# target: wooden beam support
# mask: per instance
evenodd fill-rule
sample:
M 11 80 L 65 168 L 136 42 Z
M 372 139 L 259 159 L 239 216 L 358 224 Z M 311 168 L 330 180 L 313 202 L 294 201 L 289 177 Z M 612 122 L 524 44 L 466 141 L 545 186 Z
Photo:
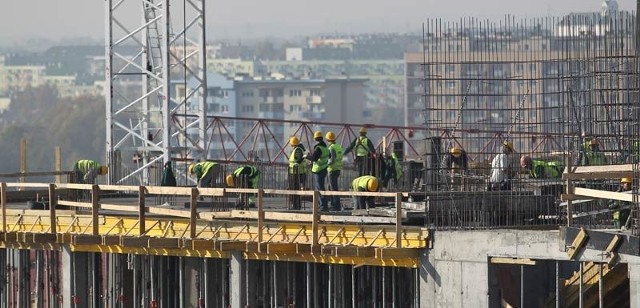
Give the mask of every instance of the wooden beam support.
M 633 202 L 633 195 L 629 192 L 616 192 L 600 190 L 584 188 L 578 187 L 573 188 L 575 195 L 584 196 L 593 198 L 608 199 L 618 200 L 622 201 Z
M 99 190 L 98 185 L 92 185 L 91 195 L 92 199 L 92 234 L 95 235 L 99 235 L 99 221 L 98 216 L 100 208 L 99 207 Z
M 131 237 L 127 236 L 127 237 L 123 236 L 122 238 L 121 236 L 121 245 L 125 247 L 133 247 L 137 248 L 144 247 L 148 247 L 149 240 L 149 236 Z
M 569 259 L 573 259 L 577 253 L 586 243 L 588 239 L 588 235 L 584 228 L 581 228 L 580 232 L 578 234 L 573 241 L 567 252 Z
M 190 205 L 190 225 L 189 223 L 190 238 L 196 238 L 197 218 L 197 203 L 198 195 L 199 193 L 197 188 L 192 188 L 190 198 L 191 196 Z
M 175 249 L 180 248 L 180 239 L 178 238 L 160 238 L 150 237 L 148 240 L 148 248 L 161 249 L 165 248 L 166 249 Z
M 298 245 L 300 244 L 290 243 L 267 243 L 266 249 L 266 253 L 270 254 L 281 253 L 297 253 L 298 251 Z
M 36 244 L 55 244 L 57 241 L 57 236 L 56 234 L 48 233 L 32 233 L 31 236 L 32 242 Z
M 611 268 L 618 260 L 618 255 L 617 250 L 619 246 L 622 241 L 622 237 L 619 235 L 615 235 L 612 240 L 607 247 L 605 251 L 608 257 L 607 259 L 607 263 Z
M 102 244 L 102 236 L 92 235 L 77 234 L 72 237 L 72 244 L 75 245 L 98 245 Z
M 56 188 L 55 184 L 49 184 L 49 212 L 50 224 L 51 228 L 50 233 L 55 234 L 57 233 L 57 221 L 56 217 L 57 197 Z
M 110 235 L 106 235 L 102 236 L 102 245 L 120 245 L 121 243 L 121 238 L 120 236 Z
M 412 258 L 418 258 L 420 254 L 420 249 L 394 248 L 376 248 L 376 258 L 385 259 L 389 259 Z
M 223 251 L 245 251 L 247 247 L 247 242 L 241 241 L 220 241 L 220 250 Z
M 490 263 L 495 264 L 502 264 L 523 265 L 536 265 L 536 261 L 527 258 L 523 259 L 519 258 L 496 257 L 491 257 L 490 259 Z
M 138 209 L 139 233 L 141 235 L 146 233 L 146 223 L 145 225 L 146 219 L 146 211 L 147 211 L 145 203 L 146 197 L 146 188 L 143 186 L 139 186 L 138 189 L 138 201 L 139 205 Z

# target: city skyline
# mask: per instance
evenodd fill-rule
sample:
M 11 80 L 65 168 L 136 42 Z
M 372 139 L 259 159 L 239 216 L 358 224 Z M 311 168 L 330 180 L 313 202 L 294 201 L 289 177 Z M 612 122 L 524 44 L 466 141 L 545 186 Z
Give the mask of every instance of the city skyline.
M 270 36 L 281 37 L 319 33 L 420 32 L 422 22 L 429 18 L 440 18 L 452 20 L 470 16 L 482 18 L 498 19 L 506 15 L 521 16 L 559 16 L 573 12 L 592 12 L 600 10 L 603 1 L 597 0 L 582 1 L 578 0 L 570 0 L 559 2 L 548 0 L 534 2 L 526 1 L 491 0 L 482 2 L 467 0 L 450 3 L 432 0 L 405 0 L 391 3 L 383 0 L 352 0 L 347 3 L 335 0 L 305 3 L 300 1 L 286 0 L 277 0 L 272 2 L 251 0 L 237 0 L 239 1 L 206 2 L 206 9 L 208 40 L 257 38 Z M 104 32 L 104 1 L 68 0 L 52 0 L 48 1 L 25 0 L 10 2 L 4 6 L 9 8 L 0 11 L 0 44 L 4 45 L 25 40 L 43 38 L 55 40 L 83 37 L 102 41 Z M 619 9 L 630 11 L 635 9 L 635 0 L 618 0 Z M 131 10 L 131 18 L 137 18 L 139 12 Z M 30 18 L 26 18 L 21 12 L 28 12 Z

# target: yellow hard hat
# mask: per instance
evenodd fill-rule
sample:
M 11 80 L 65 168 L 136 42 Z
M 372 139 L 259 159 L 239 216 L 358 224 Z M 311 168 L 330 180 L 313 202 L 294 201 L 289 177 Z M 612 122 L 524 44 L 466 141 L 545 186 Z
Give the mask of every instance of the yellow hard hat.
M 621 183 L 631 183 L 634 181 L 630 178 L 626 177 L 621 179 Z
M 234 177 L 230 174 L 228 175 L 227 175 L 225 179 L 227 186 L 232 187 L 236 186 L 235 185 L 234 181 Z
M 330 131 L 328 132 L 327 133 L 325 137 L 326 140 L 331 141 L 335 141 L 336 137 L 334 133 Z
M 361 127 L 359 131 L 361 134 L 366 134 L 367 132 L 367 128 L 365 127 Z
M 193 174 L 194 172 L 193 170 L 196 164 L 194 163 L 193 163 L 189 165 L 188 169 L 188 173 Z
M 512 151 L 514 150 L 513 143 L 509 141 L 504 141 L 503 143 L 503 147 L 504 146 Z
M 108 172 L 108 167 L 106 166 L 101 166 L 99 170 L 99 174 L 102 175 L 106 175 Z
M 323 137 L 321 132 L 319 131 L 315 131 L 314 134 L 314 139 L 322 138 Z
M 296 136 L 292 136 L 289 141 L 292 146 L 296 146 L 300 143 L 298 138 Z
M 460 157 L 462 153 L 462 151 L 461 149 L 457 147 L 454 147 L 450 149 L 450 154 L 454 156 L 455 157 Z
M 367 184 L 367 187 L 370 192 L 374 192 L 377 191 L 378 187 L 378 179 L 376 178 L 372 178 L 374 179 L 369 180 Z

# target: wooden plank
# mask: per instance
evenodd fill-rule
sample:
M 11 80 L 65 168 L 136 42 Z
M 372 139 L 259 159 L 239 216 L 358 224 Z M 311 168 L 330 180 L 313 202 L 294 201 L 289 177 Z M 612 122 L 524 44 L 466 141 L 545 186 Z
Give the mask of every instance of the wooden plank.
M 120 236 L 110 235 L 104 235 L 102 238 L 102 245 L 120 245 L 121 243 L 121 238 Z
M 618 200 L 622 201 L 633 202 L 633 195 L 628 192 L 615 192 L 600 190 L 584 188 L 578 187 L 574 187 L 574 194 L 576 195 L 585 196 L 594 198 L 609 199 Z
M 199 212 L 198 214 L 200 219 L 208 220 L 221 219 L 227 219 L 232 218 L 231 211 L 226 211 L 228 212 Z
M 245 251 L 247 247 L 247 242 L 241 241 L 220 241 L 220 250 L 223 251 Z
M 5 233 L 8 231 L 7 228 L 7 219 L 6 221 L 7 213 L 7 183 L 3 182 L 1 183 L 0 184 L 0 202 L 2 218 L 2 232 Z
M 267 244 L 269 243 L 248 242 L 246 244 L 246 248 L 245 252 L 256 253 L 262 252 L 266 252 L 267 250 Z
M 97 245 L 102 244 L 102 238 L 101 236 L 93 235 L 77 234 L 79 235 L 74 235 L 72 238 L 72 244 L 77 245 Z
M 285 253 L 297 253 L 298 251 L 298 244 L 292 243 L 267 243 L 266 251 L 268 254 Z
M 573 259 L 573 258 L 577 253 L 586 243 L 588 239 L 588 235 L 584 228 L 581 228 L 580 232 L 578 234 L 574 239 L 572 243 L 567 252 L 569 259 Z
M 497 257 L 494 257 L 490 258 L 490 263 L 495 264 L 505 264 L 524 265 L 536 265 L 536 261 L 526 258 L 527 259 L 515 258 Z
M 73 207 L 86 208 L 91 208 L 92 206 L 92 204 L 87 202 L 79 202 L 64 200 L 58 200 L 58 205 Z
M 377 217 L 357 216 L 335 215 L 320 215 L 320 221 L 325 222 L 357 223 L 378 224 L 395 224 L 396 222 L 395 218 L 391 217 Z M 265 220 L 303 222 L 309 223 L 313 221 L 313 214 L 268 211 L 264 212 Z M 258 211 L 242 210 L 231 210 L 227 216 L 223 216 L 222 213 L 212 212 L 210 213 L 216 213 L 212 215 L 219 215 L 225 218 L 258 219 Z
M 99 207 L 103 210 L 110 210 L 126 212 L 138 212 L 139 208 L 138 206 L 134 205 L 130 205 L 112 204 L 108 204 L 102 203 Z
M 590 173 L 600 173 L 605 174 L 609 172 L 633 172 L 634 168 L 634 164 L 620 164 L 618 165 L 610 165 L 588 166 L 577 166 L 573 167 L 570 173 L 569 171 L 569 167 L 565 167 L 563 174 L 571 173 L 577 174 L 583 173 L 581 174 Z
M 179 210 L 165 208 L 153 207 L 149 206 L 151 207 L 148 207 L 148 213 L 153 214 L 181 217 L 186 218 L 190 218 L 191 216 L 191 211 Z
M 72 189 L 87 190 L 91 190 L 92 186 L 91 184 L 83 184 L 65 183 L 61 183 L 56 185 L 58 186 L 56 187 L 61 188 Z
M 151 237 L 148 241 L 148 247 L 151 248 L 160 248 L 175 249 L 180 248 L 180 242 L 178 238 L 159 238 Z
M 204 196 L 222 197 L 223 196 L 225 195 L 225 189 L 223 188 L 198 188 L 199 192 L 199 195 Z
M 298 254 L 302 254 L 311 253 L 313 250 L 311 245 L 309 244 L 297 244 L 296 249 L 297 250 L 296 253 Z
M 146 190 L 147 194 L 168 195 L 172 195 L 189 196 L 193 187 L 176 187 L 156 186 L 146 186 Z
M 616 251 L 619 245 L 622 241 L 622 237 L 619 235 L 615 235 L 612 240 L 607 247 L 605 251 L 606 251 L 608 257 L 607 260 L 607 264 L 611 267 L 616 263 L 617 263 L 619 259 L 619 255 Z
M 129 192 L 138 192 L 139 186 L 118 185 L 98 185 L 100 190 L 103 191 L 110 191 Z
M 384 197 L 395 198 L 396 193 L 384 192 L 364 192 L 342 191 L 319 191 L 324 196 L 338 196 L 349 197 L 355 195 L 375 196 L 380 197 Z M 287 195 L 291 195 L 312 196 L 314 191 L 308 190 L 296 191 L 288 190 L 268 189 L 264 189 L 264 194 Z M 227 189 L 228 192 L 257 193 L 257 189 Z M 410 193 L 406 192 L 401 193 L 403 197 L 408 197 Z
M 375 257 L 376 253 L 376 248 L 374 247 L 357 247 L 358 253 L 358 257 L 372 258 Z
M 125 247 L 127 247 L 146 248 L 148 246 L 149 238 L 148 236 L 143 236 L 139 237 L 121 237 L 121 245 Z
M 420 249 L 402 248 L 376 248 L 376 257 L 382 259 L 389 259 L 412 258 L 418 258 L 420 255 Z
M 33 243 L 40 244 L 45 244 L 56 243 L 57 241 L 57 235 L 52 233 L 33 233 L 31 237 L 33 241 Z
M 197 211 L 197 202 L 199 193 L 197 188 L 192 188 L 190 194 L 190 200 L 189 223 L 189 230 L 190 236 L 188 236 L 192 239 L 196 237 L 197 220 L 198 216 Z
M 195 250 L 214 250 L 217 248 L 215 244 L 215 241 L 211 240 L 190 239 L 185 239 L 185 248 L 189 248 L 189 247 Z M 190 246 L 187 245 L 187 241 L 191 241 Z
M 98 217 L 100 208 L 99 199 L 99 195 L 100 191 L 99 190 L 98 185 L 94 185 L 93 184 L 91 193 L 92 203 L 92 234 L 95 235 L 99 235 L 99 222 Z
M 51 227 L 51 231 L 49 231 L 53 234 L 57 234 L 57 227 L 56 210 L 58 197 L 57 196 L 56 188 L 55 184 L 49 184 L 49 222 Z
M 633 178 L 634 176 L 633 172 L 627 171 L 619 171 L 617 172 L 595 173 L 566 173 L 562 175 L 562 179 L 565 180 L 598 179 L 612 179 L 617 178 L 617 179 L 625 177 Z
M 396 203 L 396 228 L 395 233 L 396 248 L 401 248 L 402 246 L 402 242 L 401 238 L 402 234 L 402 207 L 401 209 L 402 203 L 402 195 L 399 193 L 397 193 L 395 201 Z

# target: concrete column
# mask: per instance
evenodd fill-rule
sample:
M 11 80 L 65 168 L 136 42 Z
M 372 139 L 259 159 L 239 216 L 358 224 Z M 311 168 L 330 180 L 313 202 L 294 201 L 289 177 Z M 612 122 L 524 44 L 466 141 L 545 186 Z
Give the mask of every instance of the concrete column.
M 198 281 L 203 275 L 205 280 L 207 277 L 207 272 L 201 272 L 202 268 L 202 264 L 203 260 L 196 258 L 183 257 L 184 269 L 183 268 L 184 277 L 183 277 L 185 289 L 183 291 L 184 301 L 183 303 L 184 307 L 198 307 L 198 301 L 200 297 L 198 287 L 203 288 L 207 287 L 205 285 L 197 286 L 201 283 Z M 203 292 L 207 292 L 204 289 Z
M 243 252 L 231 252 L 229 281 L 230 295 L 230 308 L 243 308 L 245 305 L 246 296 L 245 293 L 245 274 L 244 269 L 246 265 L 243 259 Z
M 66 308 L 85 307 L 89 306 L 89 295 L 88 288 L 89 284 L 87 272 L 88 266 L 88 259 L 89 255 L 86 253 L 73 253 L 68 246 L 63 246 L 61 253 L 62 257 L 61 259 L 62 282 L 62 307 Z
M 630 307 L 640 307 L 640 264 L 635 264 L 629 263 L 628 266 L 629 288 L 630 298 Z
M 420 287 L 419 285 L 420 307 L 423 308 L 436 308 L 435 293 L 436 295 L 436 284 L 440 284 L 440 276 L 436 270 L 435 265 L 435 259 L 430 253 L 429 249 L 423 249 L 420 258 L 419 275 Z

